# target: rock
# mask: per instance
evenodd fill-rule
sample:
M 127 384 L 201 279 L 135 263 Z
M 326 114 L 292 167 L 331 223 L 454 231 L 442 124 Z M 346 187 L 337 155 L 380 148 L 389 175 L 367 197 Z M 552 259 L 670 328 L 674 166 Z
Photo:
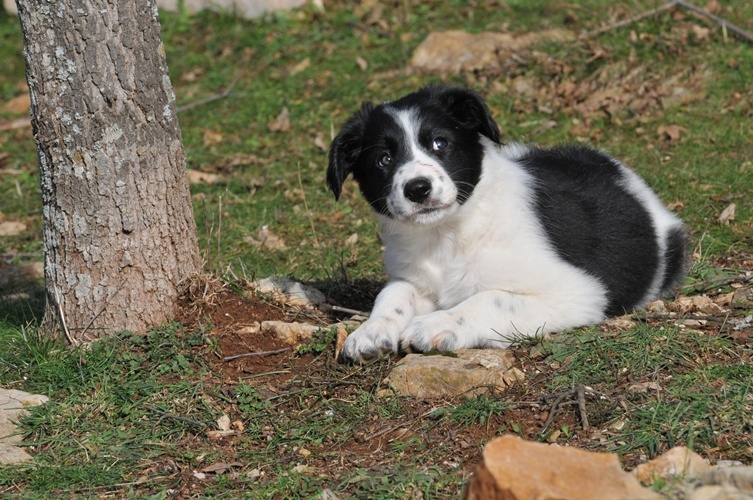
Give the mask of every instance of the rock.
M 261 330 L 271 332 L 281 341 L 288 345 L 295 346 L 300 344 L 306 340 L 310 339 L 316 332 L 320 330 L 320 327 L 311 324 L 294 322 L 290 323 L 281 321 L 265 321 L 261 323 Z
M 456 30 L 451 31 L 430 33 L 424 41 L 415 49 L 410 63 L 412 68 L 421 71 L 435 73 L 453 73 L 468 72 L 481 69 L 500 69 L 500 61 L 510 57 L 513 53 L 542 40 L 563 40 L 572 39 L 573 35 L 569 31 L 554 29 L 517 36 L 507 33 L 486 32 L 474 34 Z
M 632 472 L 639 481 L 644 484 L 652 484 L 659 479 L 667 479 L 671 477 L 679 477 L 684 479 L 691 478 L 697 478 L 712 469 L 707 460 L 682 445 L 671 449 L 660 456 L 644 464 L 638 465 Z
M 0 463 L 12 464 L 27 461 L 32 459 L 31 455 L 15 445 L 23 440 L 17 433 L 17 428 L 14 422 L 31 407 L 42 405 L 48 401 L 47 396 L 32 394 L 17 390 L 0 388 Z
M 452 356 L 409 354 L 395 366 L 384 382 L 400 394 L 421 398 L 468 397 L 487 392 L 491 389 L 502 390 L 515 382 L 524 380 L 524 373 L 513 366 L 515 359 L 514 355 L 509 351 L 498 349 L 458 349 Z
M 323 293 L 314 287 L 283 277 L 269 277 L 252 283 L 252 288 L 260 292 L 270 294 L 276 299 L 287 304 L 302 307 L 316 306 L 326 303 L 326 298 Z
M 571 499 L 575 500 L 600 499 L 660 499 L 660 495 L 642 486 L 634 476 L 623 471 L 616 454 L 596 453 L 574 448 L 525 441 L 514 435 L 505 435 L 490 442 L 484 447 L 482 464 L 471 478 L 465 492 L 465 499 L 472 500 L 503 499 L 507 500 L 548 499 Z
M 702 486 L 685 497 L 689 500 L 753 500 L 753 496 L 742 492 L 734 488 L 725 486 Z

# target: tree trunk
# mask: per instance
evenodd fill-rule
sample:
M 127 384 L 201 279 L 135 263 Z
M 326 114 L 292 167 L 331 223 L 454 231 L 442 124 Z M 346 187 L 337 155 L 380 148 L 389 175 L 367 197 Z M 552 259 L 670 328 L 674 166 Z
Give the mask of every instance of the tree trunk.
M 72 342 L 109 335 L 122 330 L 141 331 L 167 322 L 175 312 L 180 282 L 199 270 L 201 264 L 185 167 L 185 158 L 154 0 L 18 0 L 31 102 L 31 119 L 38 152 L 43 209 L 46 289 L 48 297 L 46 326 L 61 324 Z

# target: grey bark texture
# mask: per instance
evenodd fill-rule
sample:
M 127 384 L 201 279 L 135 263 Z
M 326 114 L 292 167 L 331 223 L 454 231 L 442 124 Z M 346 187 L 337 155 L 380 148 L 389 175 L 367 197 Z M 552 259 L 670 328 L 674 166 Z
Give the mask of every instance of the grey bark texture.
M 160 325 L 174 316 L 180 283 L 200 269 L 201 264 L 186 172 L 185 157 L 154 0 L 18 0 L 31 102 L 31 119 L 38 152 L 43 208 L 46 289 L 48 297 L 47 325 L 59 322 L 72 342 L 105 336 L 121 330 L 141 331 Z

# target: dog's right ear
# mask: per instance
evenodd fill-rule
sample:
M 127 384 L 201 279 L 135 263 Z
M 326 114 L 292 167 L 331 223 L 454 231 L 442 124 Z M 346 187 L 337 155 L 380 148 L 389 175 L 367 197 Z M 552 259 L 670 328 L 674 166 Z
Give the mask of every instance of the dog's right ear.
M 370 115 L 374 108 L 373 104 L 369 102 L 364 102 L 360 110 L 348 120 L 331 144 L 329 152 L 329 164 L 327 172 L 327 182 L 337 201 L 340 196 L 343 184 L 347 176 L 352 170 L 355 163 L 361 152 L 366 124 Z

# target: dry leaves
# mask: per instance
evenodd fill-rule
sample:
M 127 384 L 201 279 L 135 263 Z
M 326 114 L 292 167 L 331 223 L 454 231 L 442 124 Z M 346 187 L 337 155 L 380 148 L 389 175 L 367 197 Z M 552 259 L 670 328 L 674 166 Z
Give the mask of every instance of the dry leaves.
M 27 228 L 26 224 L 16 221 L 7 221 L 0 223 L 0 236 L 15 236 L 24 232 Z
M 30 105 L 30 96 L 28 93 L 24 93 L 12 98 L 0 107 L 0 112 L 2 112 L 20 115 L 29 113 Z
M 249 236 L 245 237 L 244 241 L 251 244 L 257 248 L 264 248 L 274 250 L 283 250 L 287 249 L 285 242 L 282 238 L 276 235 L 270 230 L 268 225 L 263 225 L 255 237 Z
M 719 223 L 723 225 L 729 225 L 730 221 L 735 219 L 736 205 L 735 203 L 731 203 L 723 210 L 718 219 Z
M 199 170 L 188 169 L 187 173 L 190 184 L 213 184 L 217 183 L 220 178 L 220 176 L 216 174 L 198 171 Z
M 272 132 L 287 132 L 290 128 L 291 124 L 290 117 L 290 113 L 288 108 L 284 107 L 281 111 L 279 115 L 273 120 L 267 123 L 268 129 Z
M 224 136 L 222 133 L 214 131 L 208 129 L 203 131 L 203 145 L 206 147 L 219 144 L 224 141 Z
M 665 126 L 663 125 L 658 127 L 657 131 L 657 135 L 661 138 L 671 143 L 677 142 L 680 138 L 681 134 L 687 132 L 687 129 L 676 124 L 671 124 L 673 125 Z

